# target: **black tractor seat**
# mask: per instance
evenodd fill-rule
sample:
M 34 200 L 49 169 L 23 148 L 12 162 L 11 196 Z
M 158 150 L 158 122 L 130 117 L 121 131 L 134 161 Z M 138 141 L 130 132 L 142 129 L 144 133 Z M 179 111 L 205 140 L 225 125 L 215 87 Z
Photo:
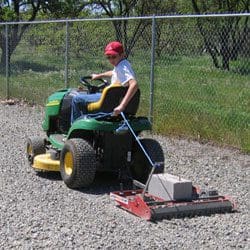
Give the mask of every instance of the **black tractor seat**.
M 107 116 L 98 116 L 99 113 L 109 113 L 113 112 L 114 108 L 117 107 L 122 100 L 126 93 L 129 87 L 124 87 L 119 84 L 113 84 L 103 89 L 101 97 L 99 101 L 87 104 L 86 110 L 88 110 L 87 114 L 82 117 L 86 118 L 95 118 L 96 113 L 96 119 L 100 119 L 112 121 L 118 121 L 122 118 L 119 116 L 115 117 Z M 71 105 L 73 96 L 77 94 L 76 88 L 72 90 L 64 96 L 61 106 L 59 117 L 59 128 L 63 133 L 67 132 L 70 127 L 71 115 Z M 140 100 L 140 91 L 139 88 L 128 104 L 125 110 L 124 109 L 124 114 L 128 117 L 134 117 L 138 109 Z M 77 118 L 81 120 L 81 117 Z
M 120 103 L 125 95 L 128 89 L 128 87 L 124 87 L 119 84 L 114 84 L 104 88 L 100 100 L 96 102 L 90 103 L 87 105 L 87 109 L 89 113 L 96 113 L 98 112 L 109 113 L 113 111 L 115 107 L 117 107 Z M 124 113 L 128 115 L 133 116 L 135 115 L 138 109 L 140 100 L 140 91 L 139 88 L 128 104 L 124 111 Z

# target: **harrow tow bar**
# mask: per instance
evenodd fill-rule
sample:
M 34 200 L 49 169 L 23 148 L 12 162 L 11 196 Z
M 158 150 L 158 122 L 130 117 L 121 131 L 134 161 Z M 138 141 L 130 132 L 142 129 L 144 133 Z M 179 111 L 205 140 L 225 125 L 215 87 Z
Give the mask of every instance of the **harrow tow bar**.
M 149 162 L 152 167 L 151 171 L 148 178 L 144 188 L 143 189 L 142 194 L 142 198 L 144 199 L 146 191 L 147 191 L 150 181 L 154 172 L 156 168 L 161 166 L 162 162 L 156 162 L 154 163 L 148 154 L 138 138 L 133 130 L 133 129 L 129 123 L 123 112 L 121 112 L 121 115 L 125 123 L 134 137 L 136 141 L 142 150 Z M 122 127 L 124 126 L 123 124 Z

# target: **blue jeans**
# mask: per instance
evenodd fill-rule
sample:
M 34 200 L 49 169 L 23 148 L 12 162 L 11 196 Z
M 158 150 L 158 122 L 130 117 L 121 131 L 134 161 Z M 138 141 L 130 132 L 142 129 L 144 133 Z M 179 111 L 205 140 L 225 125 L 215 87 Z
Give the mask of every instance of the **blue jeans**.
M 90 94 L 82 93 L 78 93 L 77 95 L 72 98 L 71 113 L 71 124 L 79 117 L 84 114 L 87 114 L 87 104 L 93 102 L 95 102 L 99 100 L 101 96 L 101 93 Z

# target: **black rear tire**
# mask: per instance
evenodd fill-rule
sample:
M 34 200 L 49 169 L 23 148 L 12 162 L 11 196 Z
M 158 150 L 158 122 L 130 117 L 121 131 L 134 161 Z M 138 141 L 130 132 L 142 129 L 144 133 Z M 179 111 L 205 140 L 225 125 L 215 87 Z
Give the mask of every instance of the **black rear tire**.
M 32 166 L 34 159 L 35 156 L 41 154 L 45 154 L 46 152 L 45 141 L 46 140 L 40 137 L 32 137 L 27 139 L 26 148 L 26 156 L 30 165 L 31 166 Z
M 92 184 L 95 177 L 97 166 L 97 162 L 95 152 L 90 144 L 86 141 L 82 139 L 78 138 L 67 140 L 61 152 L 60 159 L 60 170 L 61 176 L 66 185 L 70 188 L 74 189 L 79 188 L 86 187 Z
M 138 144 L 136 144 L 133 151 L 132 157 L 131 172 L 133 179 L 135 179 L 145 184 L 151 171 L 152 167 L 149 161 L 146 157 L 144 153 Z M 148 138 L 144 138 L 146 139 L 141 139 L 140 141 L 144 148 L 147 153 L 151 159 L 153 163 L 158 162 L 163 162 L 160 166 L 155 169 L 154 174 L 164 173 L 164 153 L 160 144 L 156 140 Z

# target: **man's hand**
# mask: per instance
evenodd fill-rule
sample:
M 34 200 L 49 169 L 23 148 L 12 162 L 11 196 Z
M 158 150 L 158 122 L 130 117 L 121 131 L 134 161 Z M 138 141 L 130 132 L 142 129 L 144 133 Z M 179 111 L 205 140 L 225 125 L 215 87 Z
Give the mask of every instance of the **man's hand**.
M 124 109 L 123 105 L 120 104 L 120 105 L 116 107 L 113 111 L 113 114 L 111 115 L 115 116 L 119 115 Z
M 95 80 L 100 78 L 99 74 L 92 74 L 91 76 L 93 81 L 94 80 Z

